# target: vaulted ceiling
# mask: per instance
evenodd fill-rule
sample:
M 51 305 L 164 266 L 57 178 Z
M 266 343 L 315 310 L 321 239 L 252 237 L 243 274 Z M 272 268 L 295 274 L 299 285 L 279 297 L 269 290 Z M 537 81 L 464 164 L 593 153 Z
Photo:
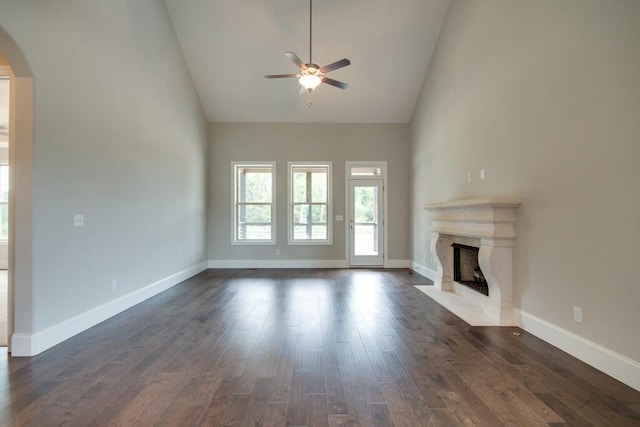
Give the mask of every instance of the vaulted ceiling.
M 313 5 L 313 62 L 322 66 L 343 58 L 351 59 L 352 65 L 331 73 L 330 77 L 350 84 L 346 91 L 323 84 L 310 95 L 298 95 L 299 83 L 294 79 L 265 79 L 263 75 L 296 73 L 297 67 L 284 55 L 284 51 L 295 51 L 305 63 L 309 58 L 309 0 L 164 0 L 192 77 L 209 121 L 216 122 L 325 122 L 366 123 L 407 123 L 410 119 L 450 0 L 314 0 Z

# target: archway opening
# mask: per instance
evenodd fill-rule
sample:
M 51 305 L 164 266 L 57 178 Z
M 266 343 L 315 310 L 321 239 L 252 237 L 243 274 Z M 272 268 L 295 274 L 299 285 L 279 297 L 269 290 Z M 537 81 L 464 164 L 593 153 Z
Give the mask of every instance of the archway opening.
M 4 29 L 0 28 L 0 75 L 8 76 L 9 86 L 9 109 L 7 130 L 8 148 L 8 191 L 7 212 L 8 216 L 7 267 L 7 344 L 12 356 L 29 356 L 33 354 L 33 291 L 32 274 L 33 216 L 33 179 L 34 91 L 33 76 L 25 57 L 19 47 Z M 0 147 L 0 166 L 2 161 Z M 0 194 L 3 188 L 0 182 Z M 0 242 L 2 237 L 0 229 Z

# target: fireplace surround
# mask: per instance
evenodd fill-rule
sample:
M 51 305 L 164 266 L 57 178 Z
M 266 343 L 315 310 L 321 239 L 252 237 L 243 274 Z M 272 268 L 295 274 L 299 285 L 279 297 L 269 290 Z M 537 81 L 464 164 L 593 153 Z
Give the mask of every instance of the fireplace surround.
M 459 294 L 464 300 L 464 306 L 473 306 L 479 309 L 497 325 L 514 325 L 512 298 L 513 282 L 513 250 L 515 235 L 516 210 L 522 201 L 518 198 L 508 197 L 485 197 L 428 204 L 424 207 L 431 213 L 431 249 L 437 269 L 434 286 L 437 291 Z M 474 291 L 464 292 L 453 279 L 453 245 L 456 237 L 465 237 L 479 239 L 478 263 L 488 287 L 488 296 L 482 295 Z M 456 306 L 448 308 L 456 313 Z

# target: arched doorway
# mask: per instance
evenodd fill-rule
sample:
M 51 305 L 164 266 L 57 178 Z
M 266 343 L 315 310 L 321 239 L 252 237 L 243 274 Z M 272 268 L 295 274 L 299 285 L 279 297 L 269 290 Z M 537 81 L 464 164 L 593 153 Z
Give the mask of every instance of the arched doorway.
M 32 356 L 33 316 L 32 249 L 33 241 L 33 187 L 34 87 L 32 74 L 25 57 L 15 41 L 0 27 L 0 49 L 9 64 L 1 65 L 10 76 L 9 127 L 9 162 L 12 166 L 10 170 L 9 229 L 10 238 L 8 248 L 8 317 L 9 349 L 14 356 Z

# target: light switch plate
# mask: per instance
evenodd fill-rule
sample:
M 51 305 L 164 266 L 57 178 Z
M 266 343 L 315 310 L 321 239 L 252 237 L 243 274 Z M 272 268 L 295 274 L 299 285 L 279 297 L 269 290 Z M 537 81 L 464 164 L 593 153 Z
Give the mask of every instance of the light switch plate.
M 73 223 L 74 227 L 83 227 L 84 225 L 84 215 L 82 214 L 75 214 L 73 219 Z
M 583 323 L 583 309 L 580 307 L 573 306 L 573 318 L 575 322 L 579 323 Z

